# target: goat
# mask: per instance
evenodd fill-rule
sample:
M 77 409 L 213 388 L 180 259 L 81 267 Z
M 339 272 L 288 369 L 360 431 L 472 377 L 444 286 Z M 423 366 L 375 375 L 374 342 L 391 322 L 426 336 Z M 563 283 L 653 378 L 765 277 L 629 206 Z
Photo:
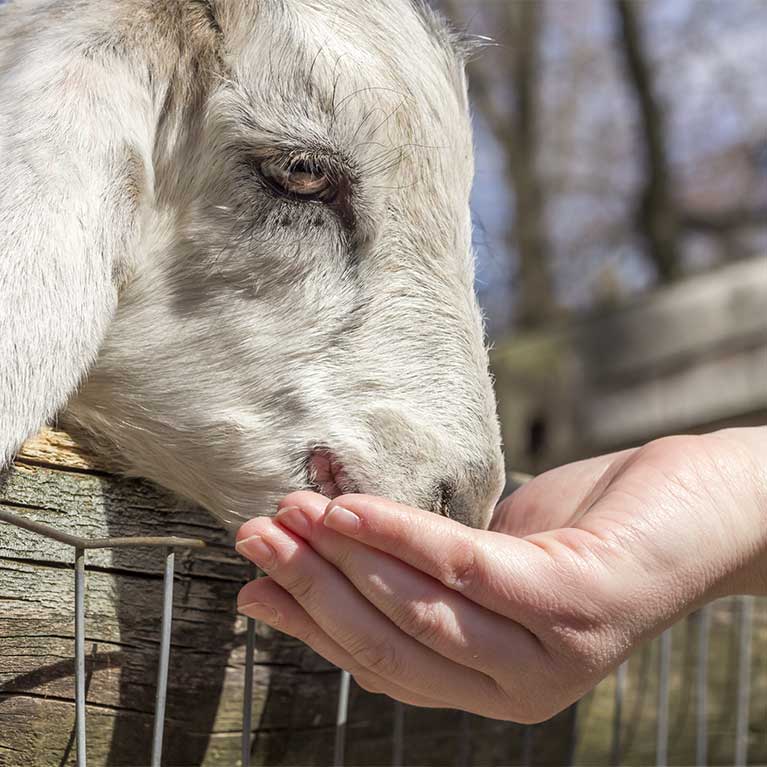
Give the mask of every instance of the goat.
M 272 509 L 283 494 L 299 487 L 315 487 L 328 495 L 363 492 L 387 496 L 475 525 L 485 525 L 504 483 L 499 431 L 480 314 L 474 293 L 469 198 L 474 162 L 461 42 L 439 16 L 413 0 L 18 0 L 0 9 L 0 468 L 9 463 L 22 442 L 54 417 L 90 433 L 118 456 L 123 472 L 152 480 L 206 507 L 229 526 Z

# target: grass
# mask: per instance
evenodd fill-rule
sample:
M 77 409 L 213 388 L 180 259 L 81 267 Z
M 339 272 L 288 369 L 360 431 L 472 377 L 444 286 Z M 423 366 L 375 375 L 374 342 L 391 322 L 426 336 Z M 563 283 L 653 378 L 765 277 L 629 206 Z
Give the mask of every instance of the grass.
M 579 737 L 575 761 L 577 765 L 655 765 L 659 701 L 659 639 L 639 650 L 628 662 L 620 721 L 616 723 L 615 708 L 616 674 L 611 675 L 582 701 L 579 712 Z M 740 623 L 744 600 L 739 598 L 719 601 L 710 606 L 710 618 L 706 723 L 708 731 L 708 765 L 731 765 L 735 762 L 738 680 L 740 665 Z M 699 612 L 672 628 L 671 670 L 669 680 L 669 712 L 668 765 L 696 765 L 696 727 L 698 712 L 697 672 L 698 656 L 698 626 L 701 618 Z M 748 677 L 750 688 L 747 739 L 747 764 L 767 764 L 767 600 L 752 601 L 751 661 Z M 615 731 L 619 732 L 619 757 L 616 752 Z

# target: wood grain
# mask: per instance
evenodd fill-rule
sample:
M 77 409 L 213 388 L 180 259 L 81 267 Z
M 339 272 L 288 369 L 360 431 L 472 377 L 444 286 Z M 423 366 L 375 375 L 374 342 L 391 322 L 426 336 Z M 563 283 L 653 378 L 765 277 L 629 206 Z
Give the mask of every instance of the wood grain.
M 79 536 L 173 535 L 205 539 L 206 549 L 177 554 L 164 765 L 230 767 L 239 764 L 245 628 L 235 609 L 237 591 L 249 576 L 245 563 L 235 554 L 227 534 L 210 515 L 149 484 L 112 475 L 87 448 L 68 435 L 50 430 L 25 445 L 13 469 L 0 479 L 0 507 Z M 49 767 L 74 764 L 73 549 L 9 525 L 0 524 L 0 767 Z M 87 551 L 86 617 L 88 765 L 148 765 L 158 651 L 163 551 L 140 548 Z M 331 763 L 339 672 L 301 644 L 262 626 L 258 628 L 253 727 L 253 765 L 326 765 Z M 359 766 L 390 763 L 393 703 L 384 697 L 367 694 L 354 687 L 348 733 L 348 762 Z M 453 765 L 465 735 L 458 713 L 409 709 L 406 718 L 406 759 L 408 764 Z M 474 764 L 512 763 L 519 760 L 522 729 L 515 725 L 467 717 L 471 725 L 465 747 L 478 756 Z M 567 737 L 561 733 L 544 742 L 567 745 Z M 562 731 L 564 719 L 549 726 Z
M 0 480 L 0 507 L 74 534 L 92 537 L 123 535 L 173 535 L 204 538 L 209 545 L 204 551 L 179 553 L 176 578 L 166 748 L 168 765 L 234 765 L 239 760 L 244 652 L 244 623 L 235 612 L 236 593 L 249 574 L 245 564 L 234 552 L 227 535 L 209 515 L 148 484 L 113 476 L 82 446 L 63 432 L 48 432 L 24 446 L 15 467 Z M 71 742 L 73 719 L 73 551 L 69 547 L 9 525 L 1 525 L 0 538 L 0 764 L 9 767 L 40 767 L 73 762 Z M 110 551 L 98 550 L 87 553 L 86 644 L 88 655 L 88 743 L 90 764 L 139 765 L 148 763 L 161 602 L 162 551 L 140 548 Z M 303 742 L 317 740 L 321 728 L 330 729 L 333 714 L 298 706 L 292 716 L 294 690 L 302 690 L 322 700 L 333 683 L 327 666 L 299 645 L 260 631 L 254 725 L 258 730 L 262 719 L 289 721 Z

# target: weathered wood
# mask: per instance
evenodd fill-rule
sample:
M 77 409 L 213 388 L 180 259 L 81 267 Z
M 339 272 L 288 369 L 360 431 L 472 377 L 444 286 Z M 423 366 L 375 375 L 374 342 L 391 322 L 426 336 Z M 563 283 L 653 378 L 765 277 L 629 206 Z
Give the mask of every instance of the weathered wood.
M 0 506 L 67 531 L 96 536 L 162 534 L 202 537 L 209 543 L 207 549 L 178 555 L 165 749 L 166 765 L 232 767 L 239 763 L 245 627 L 235 611 L 236 592 L 249 574 L 215 520 L 149 484 L 117 478 L 62 433 L 50 433 L 24 449 L 14 469 L 0 479 Z M 47 767 L 73 764 L 73 552 L 69 548 L 0 523 L 0 766 L 5 767 Z M 159 636 L 162 550 L 89 551 L 86 602 L 87 697 L 89 765 L 138 765 L 148 764 Z M 255 675 L 253 765 L 324 765 L 331 764 L 339 673 L 300 643 L 259 626 Z M 405 714 L 405 765 L 524 764 L 524 727 L 453 712 L 408 708 Z M 393 703 L 352 686 L 346 763 L 362 766 L 389 764 L 392 751 Z M 726 606 L 715 613 L 712 651 L 724 660 L 712 663 L 712 737 L 711 752 L 718 763 L 727 764 L 732 726 L 732 630 Z M 763 716 L 767 677 L 767 606 L 762 600 L 755 611 L 752 756 L 767 761 Z M 654 724 L 654 697 L 640 688 L 649 671 L 636 662 L 629 681 L 632 717 L 626 724 L 626 746 L 639 763 L 653 761 L 645 736 Z M 610 726 L 609 683 L 588 699 L 581 717 L 579 763 L 601 763 Z M 562 765 L 572 747 L 569 712 L 533 731 L 530 765 Z M 682 672 L 684 642 L 676 639 L 671 714 L 686 710 L 692 676 Z M 681 764 L 693 750 L 688 731 L 671 746 Z
M 27 445 L 0 485 L 0 506 L 74 534 L 96 537 L 111 535 L 173 535 L 204 538 L 209 546 L 201 552 L 180 552 L 177 566 L 165 754 L 168 765 L 233 765 L 238 762 L 244 655 L 244 622 L 235 615 L 236 593 L 247 577 L 246 563 L 234 553 L 227 535 L 210 516 L 149 485 L 109 475 L 108 469 L 67 436 L 53 431 Z M 0 526 L 0 736 L 0 765 L 32 767 L 72 763 L 73 691 L 73 551 L 68 547 L 8 525 Z M 136 765 L 148 763 L 161 604 L 162 550 L 138 549 L 88 551 L 86 647 L 88 651 L 88 744 L 91 764 Z M 295 704 L 295 690 L 323 698 L 334 686 L 328 666 L 297 644 L 275 638 L 269 630 L 259 632 L 255 687 L 256 727 L 275 727 L 268 722 L 286 721 Z M 291 719 L 295 735 L 311 742 L 317 729 L 332 726 L 333 712 L 299 706 Z
M 148 484 L 115 476 L 79 442 L 60 432 L 48 432 L 25 446 L 12 470 L 0 478 L 0 507 L 69 533 L 92 537 L 123 535 L 172 535 L 205 539 L 205 550 L 178 553 L 164 755 L 166 765 L 232 766 L 239 763 L 245 628 L 235 609 L 237 591 L 248 576 L 246 564 L 234 552 L 227 534 L 209 515 Z M 4 523 L 0 525 L 0 766 L 5 767 L 45 767 L 74 764 L 73 549 Z M 90 765 L 147 765 L 154 703 L 161 603 L 162 550 L 140 548 L 87 551 L 86 619 L 88 756 Z M 326 765 L 331 763 L 339 672 L 298 642 L 262 627 L 258 628 L 255 678 L 253 763 L 273 765 Z M 365 766 L 389 762 L 393 703 L 355 690 L 350 715 L 348 757 L 353 763 Z M 457 747 L 454 712 L 409 711 L 406 755 L 410 764 L 451 764 Z M 480 736 L 482 753 L 512 758 L 515 740 L 503 737 L 485 742 Z M 495 729 L 516 733 L 515 725 L 492 723 Z
M 641 443 L 665 434 L 733 424 L 766 424 L 767 416 L 767 258 L 739 262 L 649 294 L 615 310 L 573 318 L 566 325 L 517 336 L 498 345 L 492 357 L 498 392 L 507 454 L 517 468 L 538 471 L 571 459 Z
M 84 470 L 92 473 L 101 472 L 112 473 L 112 467 L 102 461 L 99 456 L 65 432 L 53 429 L 46 429 L 39 435 L 27 441 L 22 447 L 16 459 L 16 464 L 27 465 L 38 465 L 67 470 Z

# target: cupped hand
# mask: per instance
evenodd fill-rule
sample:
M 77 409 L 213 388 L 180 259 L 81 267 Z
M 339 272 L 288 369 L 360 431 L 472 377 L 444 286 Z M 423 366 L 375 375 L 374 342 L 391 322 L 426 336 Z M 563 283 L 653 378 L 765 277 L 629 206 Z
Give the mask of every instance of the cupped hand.
M 767 593 L 767 429 L 753 427 L 696 437 L 670 437 L 637 449 L 563 466 L 531 481 L 499 505 L 490 531 L 470 529 L 443 517 L 377 498 L 350 494 L 331 501 L 320 495 L 302 491 L 285 497 L 275 518 L 254 518 L 239 529 L 237 549 L 269 574 L 244 586 L 238 598 L 240 611 L 300 639 L 338 666 L 349 671 L 363 688 L 420 706 L 456 708 L 500 719 L 531 723 L 548 718 L 584 694 L 640 644 L 704 602 L 729 593 Z

